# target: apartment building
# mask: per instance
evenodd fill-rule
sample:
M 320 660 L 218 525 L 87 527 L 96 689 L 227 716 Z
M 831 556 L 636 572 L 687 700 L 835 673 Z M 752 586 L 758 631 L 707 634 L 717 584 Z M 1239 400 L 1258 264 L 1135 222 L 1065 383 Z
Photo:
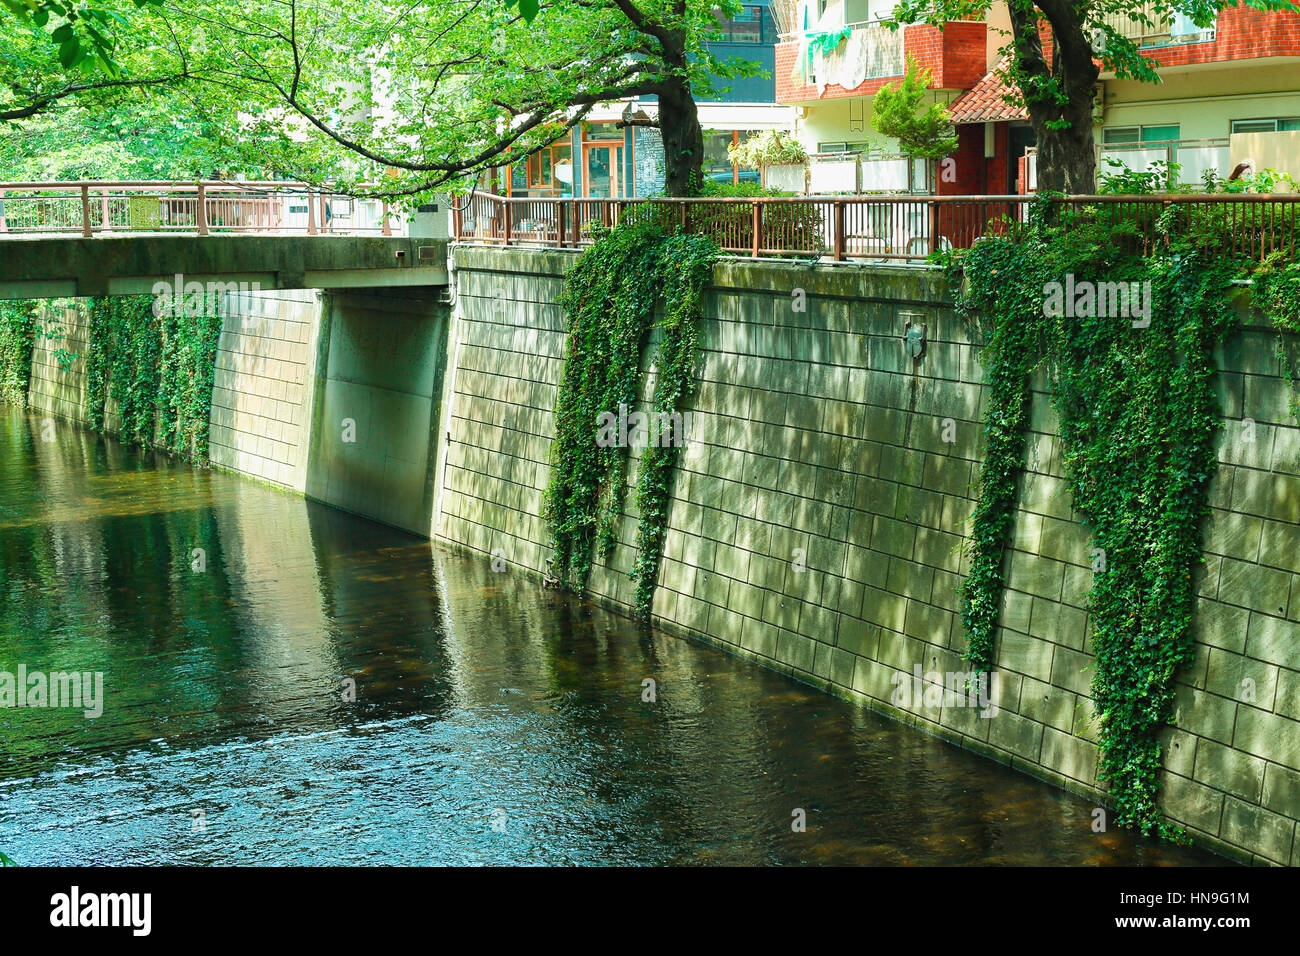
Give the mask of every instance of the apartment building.
M 811 192 L 931 192 L 941 194 L 1003 194 L 1029 191 L 1035 187 L 1034 138 L 1025 110 L 1010 103 L 999 52 L 1008 39 L 1006 8 L 996 5 L 985 20 L 949 22 L 943 29 L 926 25 L 889 26 L 895 0 L 775 0 L 793 10 L 776 50 L 777 101 L 796 107 L 796 135 L 814 157 L 810 177 Z M 1151 27 L 1114 14 L 1109 23 L 1138 42 L 1146 55 L 1160 65 L 1161 84 L 1146 84 L 1102 73 L 1094 116 L 1099 160 L 1112 159 L 1128 167 L 1145 169 L 1158 158 L 1180 163 L 1180 181 L 1196 185 L 1208 169 L 1225 178 L 1243 161 L 1258 171 L 1269 167 L 1300 176 L 1300 16 L 1235 7 L 1221 13 L 1215 26 L 1203 30 L 1184 16 L 1162 21 L 1150 13 Z M 897 145 L 871 129 L 871 101 L 879 88 L 902 78 L 909 56 L 932 72 L 932 98 L 947 105 L 958 129 L 960 147 L 950 160 L 935 164 L 909 163 L 898 154 Z
M 1240 6 L 1222 11 L 1213 26 L 1202 30 L 1185 17 L 1158 21 L 1153 28 L 1130 22 L 1113 25 L 1138 41 L 1146 55 L 1158 62 L 1162 83 L 1155 85 L 1116 79 L 1112 73 L 1103 73 L 1097 138 L 1100 157 L 1112 157 L 1133 168 L 1144 168 L 1155 159 L 1171 160 L 1181 164 L 1180 176 L 1183 183 L 1199 184 L 1206 169 L 1226 177 L 1238 164 L 1247 163 L 1256 171 L 1273 168 L 1300 178 L 1300 16 L 1293 13 L 1264 12 Z

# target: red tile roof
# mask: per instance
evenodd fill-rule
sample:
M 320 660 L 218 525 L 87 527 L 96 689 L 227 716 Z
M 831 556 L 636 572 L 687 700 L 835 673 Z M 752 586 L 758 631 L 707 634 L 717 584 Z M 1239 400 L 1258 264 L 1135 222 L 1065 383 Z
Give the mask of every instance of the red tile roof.
M 1028 119 L 1027 110 L 1022 106 L 1011 105 L 1006 98 L 1014 89 L 1004 76 L 1004 69 L 1008 66 L 1009 58 L 1004 58 L 973 87 L 957 98 L 949 107 L 950 116 L 955 124 L 979 123 L 983 122 Z

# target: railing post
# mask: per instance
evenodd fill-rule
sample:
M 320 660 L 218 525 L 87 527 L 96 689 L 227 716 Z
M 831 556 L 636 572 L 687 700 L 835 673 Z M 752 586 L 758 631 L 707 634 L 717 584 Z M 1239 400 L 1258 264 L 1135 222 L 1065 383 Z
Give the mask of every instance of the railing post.
M 752 204 L 752 244 L 751 257 L 758 258 L 761 246 L 762 212 L 762 206 L 756 199 Z
M 308 221 L 307 225 L 308 235 L 316 235 L 318 232 L 316 218 L 316 209 L 312 190 L 310 188 L 306 190 L 306 197 Z
M 458 241 L 462 238 L 463 228 L 463 211 L 461 207 L 457 205 L 453 205 L 453 240 Z
M 843 201 L 834 202 L 833 251 L 835 261 L 844 261 L 845 255 L 845 210 Z
M 208 225 L 206 209 L 206 188 L 203 182 L 197 182 L 197 221 L 198 235 L 203 236 L 208 235 Z
M 939 204 L 931 200 L 928 201 L 929 209 L 930 241 L 929 245 L 931 255 L 938 251 L 939 245 Z
M 557 243 L 560 248 L 564 248 L 566 244 L 566 207 L 562 198 L 557 201 Z
M 89 194 L 89 187 L 85 185 L 80 186 L 81 200 L 82 222 L 82 233 L 83 237 L 91 237 L 92 233 Z
M 389 217 L 390 213 L 389 205 L 385 199 L 381 205 L 382 225 L 381 234 L 384 236 L 392 236 L 392 231 Z
M 511 244 L 513 223 L 512 222 L 512 207 L 509 201 L 501 199 L 503 220 L 503 245 L 507 246 Z
M 0 189 L 0 232 L 8 232 L 7 218 L 5 208 L 5 191 Z
M 110 225 L 109 198 L 109 190 L 105 188 L 101 200 L 101 226 L 105 231 L 109 230 Z
M 580 248 L 581 244 L 581 201 L 575 197 L 572 201 L 573 207 L 573 240 L 572 244 L 573 248 Z

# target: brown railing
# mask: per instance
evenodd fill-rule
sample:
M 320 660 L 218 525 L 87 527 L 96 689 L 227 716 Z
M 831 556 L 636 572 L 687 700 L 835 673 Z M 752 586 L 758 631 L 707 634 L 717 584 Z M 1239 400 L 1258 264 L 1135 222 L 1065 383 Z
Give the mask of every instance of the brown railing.
M 590 244 L 594 225 L 613 226 L 631 216 L 645 216 L 712 237 L 726 253 L 753 256 L 826 257 L 835 260 L 922 260 L 936 251 L 968 249 L 981 237 L 1005 234 L 1017 224 L 1025 222 L 1032 196 L 951 196 L 767 197 L 756 199 L 512 199 L 479 193 L 454 213 L 453 234 L 459 242 L 577 248 Z M 1261 258 L 1276 249 L 1295 250 L 1300 212 L 1300 195 L 1171 194 L 1140 196 L 1079 196 L 1060 201 L 1064 208 L 1126 224 L 1139 243 L 1148 247 L 1158 239 L 1157 219 L 1173 206 L 1178 229 L 1222 230 L 1233 249 Z
M 0 182 L 0 236 L 71 233 L 89 237 L 99 234 L 140 233 L 185 233 L 203 236 L 215 233 L 393 234 L 387 204 L 363 201 L 324 192 L 300 183 L 203 181 L 195 182 L 128 182 L 93 181 L 87 182 Z
M 1023 222 L 1029 197 L 922 197 L 912 196 L 719 198 L 692 200 L 644 199 L 511 199 L 479 193 L 454 213 L 453 233 L 458 241 L 508 245 L 528 245 L 575 248 L 590 244 L 594 226 L 612 227 L 631 215 L 646 216 L 713 237 L 726 253 L 755 256 L 829 256 L 835 259 L 917 260 L 939 250 L 968 248 L 980 236 L 1005 233 L 1014 222 Z

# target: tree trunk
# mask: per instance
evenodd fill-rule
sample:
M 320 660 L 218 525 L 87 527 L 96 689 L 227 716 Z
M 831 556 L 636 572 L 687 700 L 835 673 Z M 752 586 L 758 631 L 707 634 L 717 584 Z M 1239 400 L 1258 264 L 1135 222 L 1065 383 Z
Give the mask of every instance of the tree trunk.
M 1069 103 L 1063 106 L 1053 102 L 1047 110 L 1043 104 L 1029 104 L 1029 112 L 1037 143 L 1037 191 L 1056 191 L 1074 195 L 1092 195 L 1096 190 L 1096 168 L 1092 115 L 1093 107 L 1093 86 L 1090 82 L 1086 88 L 1069 91 Z M 1063 120 L 1070 124 L 1065 128 L 1052 128 Z M 1048 120 L 1053 121 L 1053 127 L 1048 126 Z
M 1018 79 L 1038 143 L 1037 190 L 1091 195 L 1095 190 L 1096 164 L 1092 120 L 1094 89 L 1100 72 L 1077 9 L 1064 0 L 1035 0 L 1034 8 L 1012 2 L 1009 6 Z M 1049 65 L 1035 8 L 1042 10 L 1050 24 L 1051 56 Z
M 685 197 L 699 194 L 703 179 L 703 134 L 689 82 L 684 75 L 669 79 L 659 93 L 659 125 L 664 152 L 665 178 L 665 193 L 671 197 Z

